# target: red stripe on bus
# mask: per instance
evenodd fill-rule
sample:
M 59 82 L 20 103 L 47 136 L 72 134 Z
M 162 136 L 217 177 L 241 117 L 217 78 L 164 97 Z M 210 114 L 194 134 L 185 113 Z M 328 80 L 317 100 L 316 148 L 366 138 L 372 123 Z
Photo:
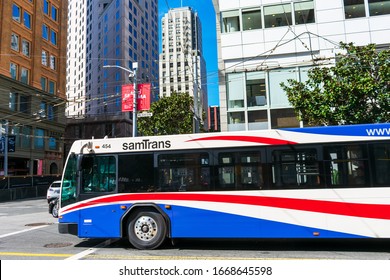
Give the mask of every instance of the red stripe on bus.
M 186 141 L 188 142 L 199 141 L 206 141 L 210 140 L 215 141 L 213 140 L 224 141 L 234 141 L 249 142 L 265 144 L 274 145 L 296 144 L 298 144 L 296 142 L 279 139 L 273 138 L 264 137 L 250 136 L 227 136 L 221 135 L 223 136 L 213 136 L 198 138 Z
M 280 208 L 290 210 L 297 210 L 329 214 L 341 215 L 366 218 L 385 219 L 390 219 L 390 205 L 380 204 L 370 204 L 358 203 L 340 202 L 317 200 L 289 198 L 251 196 L 207 194 L 199 194 L 191 193 L 187 194 L 181 193 L 151 193 L 149 194 L 125 194 L 98 198 L 82 202 L 67 209 L 64 213 L 71 211 L 98 204 L 127 203 L 142 201 L 148 202 L 169 200 L 167 201 L 194 201 L 237 204 L 251 205 Z M 196 208 L 196 202 L 193 207 Z

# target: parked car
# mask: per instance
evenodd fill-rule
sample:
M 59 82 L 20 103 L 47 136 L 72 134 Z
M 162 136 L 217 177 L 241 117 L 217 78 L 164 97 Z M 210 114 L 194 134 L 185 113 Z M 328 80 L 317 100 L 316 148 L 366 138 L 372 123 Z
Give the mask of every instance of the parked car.
M 55 218 L 58 218 L 59 206 L 59 197 L 58 197 L 54 199 L 49 203 L 49 214 L 53 214 L 51 215 Z
M 59 197 L 60 193 L 60 191 L 61 181 L 54 181 L 49 187 L 47 191 L 47 202 L 49 203 L 55 199 Z

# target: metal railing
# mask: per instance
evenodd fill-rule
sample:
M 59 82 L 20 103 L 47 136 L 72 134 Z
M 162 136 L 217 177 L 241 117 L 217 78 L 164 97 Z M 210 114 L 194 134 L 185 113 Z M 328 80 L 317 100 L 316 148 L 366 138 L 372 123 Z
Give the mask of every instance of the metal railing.
M 47 189 L 53 181 L 61 179 L 61 175 L 26 175 L 22 176 L 0 176 L 0 202 L 21 199 L 39 197 L 45 197 Z

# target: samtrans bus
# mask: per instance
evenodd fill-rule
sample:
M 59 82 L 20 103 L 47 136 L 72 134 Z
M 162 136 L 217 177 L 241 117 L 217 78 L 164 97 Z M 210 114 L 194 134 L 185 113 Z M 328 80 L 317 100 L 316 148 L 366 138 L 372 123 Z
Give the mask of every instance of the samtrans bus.
M 155 249 L 168 239 L 201 238 L 247 239 L 266 238 L 390 238 L 390 124 L 377 124 L 279 129 L 271 130 L 124 138 L 79 140 L 74 143 L 68 156 L 62 180 L 59 225 L 59 232 L 73 234 L 83 238 L 127 238 L 134 247 L 140 249 Z

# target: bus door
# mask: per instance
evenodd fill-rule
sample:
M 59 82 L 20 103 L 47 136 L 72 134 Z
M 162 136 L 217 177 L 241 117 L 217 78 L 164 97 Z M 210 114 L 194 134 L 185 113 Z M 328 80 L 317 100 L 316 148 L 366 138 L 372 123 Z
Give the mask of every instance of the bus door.
M 118 237 L 121 235 L 119 223 L 122 213 L 117 203 L 103 203 L 96 200 L 86 201 L 91 198 L 117 193 L 117 155 L 100 155 L 90 154 L 82 156 L 79 168 L 79 200 L 85 201 L 83 206 L 79 212 L 78 233 L 79 237 Z

